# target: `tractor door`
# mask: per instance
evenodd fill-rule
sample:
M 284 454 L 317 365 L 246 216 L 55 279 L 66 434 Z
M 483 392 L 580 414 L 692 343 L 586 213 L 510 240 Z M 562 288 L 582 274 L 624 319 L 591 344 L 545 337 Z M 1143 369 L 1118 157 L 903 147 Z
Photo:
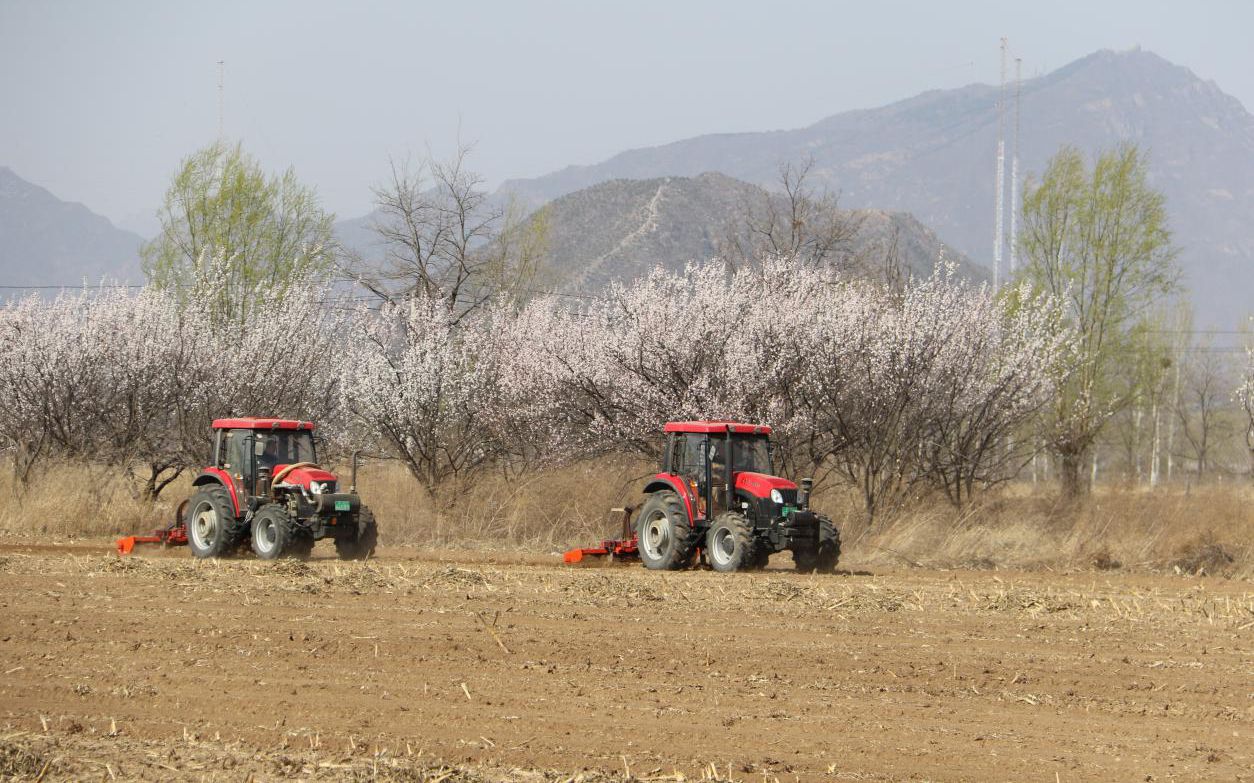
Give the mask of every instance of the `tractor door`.
M 704 456 L 706 436 L 698 433 L 677 433 L 672 435 L 668 452 L 669 472 L 679 476 L 692 497 L 695 516 L 700 517 L 705 515 L 706 504 L 705 500 L 707 496 L 705 491 L 706 479 L 705 461 Z
M 729 461 L 727 452 L 729 444 L 728 436 L 723 434 L 709 436 L 709 471 L 710 481 L 707 495 L 712 509 L 711 518 L 727 510 L 727 493 L 726 489 L 729 478 Z
M 221 467 L 229 473 L 235 481 L 237 486 L 250 497 L 256 495 L 255 478 L 255 468 L 256 460 L 254 452 L 255 432 L 247 429 L 232 429 L 225 433 L 220 453 L 223 460 Z

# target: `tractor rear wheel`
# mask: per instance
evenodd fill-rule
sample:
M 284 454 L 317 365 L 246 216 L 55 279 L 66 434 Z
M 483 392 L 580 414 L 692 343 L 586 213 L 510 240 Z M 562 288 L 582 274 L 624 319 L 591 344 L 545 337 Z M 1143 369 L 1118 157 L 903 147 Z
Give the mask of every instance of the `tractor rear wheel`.
M 377 546 L 378 538 L 377 524 L 372 512 L 368 507 L 362 506 L 359 511 L 357 525 L 357 536 L 353 538 L 335 538 L 335 544 L 338 556 L 343 560 L 365 560 L 373 555 Z
M 716 517 L 707 534 L 706 549 L 710 564 L 715 571 L 727 572 L 752 569 L 757 561 L 751 525 L 746 518 L 738 512 L 726 512 Z
M 817 546 L 803 550 L 794 550 L 793 559 L 797 570 L 804 573 L 817 571 L 821 573 L 833 573 L 839 559 L 841 548 L 841 542 L 838 530 L 830 519 L 820 515 L 818 519 L 818 529 L 819 537 Z
M 185 523 L 189 547 L 196 558 L 213 558 L 222 557 L 230 553 L 240 540 L 239 529 L 230 497 L 225 488 L 215 484 L 202 487 L 190 499 Z
M 264 560 L 273 560 L 285 554 L 293 554 L 290 548 L 293 538 L 293 523 L 288 510 L 278 504 L 273 503 L 263 506 L 252 518 L 252 548 L 257 557 Z
M 648 569 L 661 570 L 678 570 L 686 566 L 691 558 L 694 545 L 691 526 L 684 508 L 675 492 L 661 491 L 651 494 L 642 507 L 637 524 L 638 552 L 643 563 Z

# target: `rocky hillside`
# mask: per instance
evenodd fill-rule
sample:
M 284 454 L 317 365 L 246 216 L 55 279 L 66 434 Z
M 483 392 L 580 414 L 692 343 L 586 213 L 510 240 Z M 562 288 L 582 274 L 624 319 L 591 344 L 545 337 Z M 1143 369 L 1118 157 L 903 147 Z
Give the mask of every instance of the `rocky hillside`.
M 1185 69 L 1146 51 L 1101 51 L 1022 85 L 1021 171 L 1039 171 L 1063 143 L 1092 152 L 1131 139 L 1150 153 L 1152 182 L 1165 192 L 1186 279 L 1198 308 L 1197 324 L 1232 326 L 1252 311 L 1254 276 L 1254 119 L 1237 100 Z M 957 89 L 933 91 L 881 108 L 840 113 L 798 130 L 701 136 L 654 148 L 627 151 L 594 166 L 573 166 L 540 178 L 507 182 L 501 189 L 539 204 L 598 183 L 627 178 L 689 177 L 713 170 L 768 188 L 775 185 L 779 163 L 814 158 L 813 182 L 841 192 L 843 205 L 909 212 L 975 261 L 990 265 L 992 254 L 997 87 L 973 85 Z
M 560 287 L 570 290 L 597 290 L 610 282 L 628 280 L 642 275 L 656 264 L 679 270 L 689 261 L 710 259 L 744 223 L 746 216 L 763 210 L 766 199 L 777 197 L 756 186 L 719 174 L 708 173 L 693 177 L 668 177 L 645 180 L 613 180 L 557 198 L 544 208 L 549 234 L 546 275 Z M 859 228 L 842 251 L 848 262 L 876 268 L 894 241 L 902 267 L 916 275 L 930 274 L 943 246 L 937 235 L 908 214 L 875 210 L 856 210 L 843 215 Z M 951 249 L 945 255 L 957 264 L 959 275 L 978 280 L 986 279 L 987 272 Z

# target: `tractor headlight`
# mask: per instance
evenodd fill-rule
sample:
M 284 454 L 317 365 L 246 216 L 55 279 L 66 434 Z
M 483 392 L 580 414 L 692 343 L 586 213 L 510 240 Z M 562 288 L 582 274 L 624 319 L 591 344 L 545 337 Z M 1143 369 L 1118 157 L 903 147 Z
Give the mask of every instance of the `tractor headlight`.
M 310 490 L 311 494 L 316 495 L 322 494 L 325 490 L 325 484 L 320 482 L 310 482 Z
M 781 493 L 778 489 L 772 489 L 770 496 L 772 502 L 778 505 L 783 505 L 784 499 Z

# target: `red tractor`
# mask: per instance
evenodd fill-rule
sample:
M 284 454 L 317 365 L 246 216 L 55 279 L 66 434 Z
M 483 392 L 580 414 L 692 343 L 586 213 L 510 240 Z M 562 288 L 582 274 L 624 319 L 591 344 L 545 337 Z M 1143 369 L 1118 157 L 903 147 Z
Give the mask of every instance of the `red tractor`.
M 648 569 L 673 570 L 689 566 L 701 551 L 716 572 L 763 568 L 771 554 L 790 549 L 797 569 L 803 572 L 833 572 L 840 555 L 840 534 L 831 520 L 808 509 L 811 481 L 803 478 L 801 486 L 774 475 L 768 426 L 722 421 L 668 422 L 664 427 L 666 439 L 662 468 L 645 487 L 646 498 L 633 528 L 629 524 L 629 539 L 605 541 L 600 547 L 568 551 L 566 562 L 577 562 L 586 555 L 638 556 Z
M 377 545 L 377 527 L 373 515 L 356 494 L 356 459 L 348 492 L 339 491 L 337 476 L 318 467 L 312 422 L 259 418 L 214 419 L 213 462 L 193 479 L 193 493 L 170 528 L 150 536 L 129 537 L 118 541 L 119 552 L 129 552 L 135 543 L 187 543 L 196 558 L 227 556 L 247 540 L 259 559 L 274 559 L 281 556 L 308 557 L 317 539 L 332 538 L 341 559 L 366 559 L 372 555 Z

